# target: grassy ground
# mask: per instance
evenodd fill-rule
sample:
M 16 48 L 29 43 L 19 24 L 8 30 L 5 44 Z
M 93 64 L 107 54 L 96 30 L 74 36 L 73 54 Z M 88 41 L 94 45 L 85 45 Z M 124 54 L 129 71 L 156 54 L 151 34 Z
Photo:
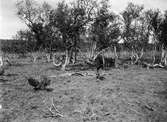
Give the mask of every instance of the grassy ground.
M 131 66 L 126 69 L 121 68 L 117 69 L 111 69 L 103 72 L 105 79 L 101 81 L 95 79 L 95 72 L 92 70 L 79 71 L 81 72 L 90 74 L 85 76 L 76 76 L 60 75 L 65 73 L 56 68 L 50 63 L 45 63 L 40 61 L 36 63 L 27 63 L 28 59 L 20 59 L 14 61 L 15 65 L 10 66 L 5 72 L 4 76 L 0 76 L 0 96 L 1 94 L 0 104 L 2 105 L 2 109 L 0 109 L 0 122 L 166 122 L 167 118 L 167 71 L 162 69 L 152 69 L 148 70 L 137 66 Z M 36 77 L 42 74 L 49 76 L 55 75 L 57 77 L 51 77 L 52 82 L 49 88 L 53 90 L 48 91 L 44 90 L 38 91 L 34 91 L 31 86 L 29 86 L 26 80 L 23 75 L 28 75 Z M 55 116 L 51 116 L 48 108 L 51 108 Z M 53 103 L 59 113 L 59 116 L 53 108 Z M 73 69 L 68 72 L 76 72 Z

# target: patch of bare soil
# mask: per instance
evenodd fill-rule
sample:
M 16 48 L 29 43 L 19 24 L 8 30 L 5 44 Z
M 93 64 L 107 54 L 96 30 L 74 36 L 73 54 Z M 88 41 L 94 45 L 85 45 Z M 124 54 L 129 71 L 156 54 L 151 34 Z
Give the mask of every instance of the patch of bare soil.
M 0 92 L 1 96 L 0 103 L 3 106 L 0 110 L 0 121 L 3 122 L 166 122 L 167 118 L 167 76 L 166 78 L 167 71 L 160 69 L 152 69 L 148 70 L 143 68 L 135 67 L 130 67 L 126 69 L 111 69 L 103 72 L 105 79 L 103 80 L 96 80 L 93 70 L 86 70 L 81 73 L 93 74 L 91 75 L 77 76 L 75 75 L 70 76 L 66 75 L 60 75 L 65 73 L 58 70 L 52 64 L 46 63 L 38 63 L 32 64 L 32 63 L 24 65 L 24 64 L 16 66 L 10 66 L 8 70 L 5 71 L 5 75 L 0 77 Z M 28 84 L 26 80 L 23 75 L 37 76 L 43 74 L 50 76 L 54 75 L 57 77 L 50 77 L 52 82 L 49 88 L 54 89 L 50 91 L 44 90 L 35 91 Z

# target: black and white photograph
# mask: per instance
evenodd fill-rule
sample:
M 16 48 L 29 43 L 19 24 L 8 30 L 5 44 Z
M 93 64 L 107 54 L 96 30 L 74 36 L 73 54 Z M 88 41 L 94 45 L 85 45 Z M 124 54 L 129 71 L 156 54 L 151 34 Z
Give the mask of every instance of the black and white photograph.
M 167 0 L 0 0 L 0 122 L 167 122 Z

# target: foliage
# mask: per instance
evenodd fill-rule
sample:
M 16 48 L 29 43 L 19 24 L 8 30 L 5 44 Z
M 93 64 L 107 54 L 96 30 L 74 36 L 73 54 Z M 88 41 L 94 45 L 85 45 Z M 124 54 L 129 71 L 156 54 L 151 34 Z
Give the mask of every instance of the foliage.
M 164 18 L 162 21 L 161 25 L 160 26 L 161 33 L 160 37 L 160 41 L 162 45 L 163 44 L 165 47 L 166 49 L 167 47 L 167 11 L 165 11 Z
M 16 4 L 16 6 L 18 10 L 17 14 L 20 19 L 24 21 L 27 26 L 28 26 L 30 31 L 33 35 L 36 42 L 35 46 L 35 50 L 42 48 L 46 48 L 46 44 L 47 45 L 52 42 L 53 35 L 50 33 L 52 33 L 52 29 L 50 27 L 48 19 L 51 7 L 45 1 L 40 7 L 35 1 L 31 0 L 22 0 Z
M 152 34 L 154 38 L 153 42 L 154 40 L 154 42 L 159 41 L 160 41 L 160 37 L 161 31 L 160 26 L 162 21 L 162 17 L 160 16 L 162 16 L 160 11 L 158 10 L 149 10 L 145 12 L 145 16 L 147 24 L 146 26 L 147 26 L 148 33 L 149 35 Z
M 92 10 L 94 6 L 93 5 L 86 7 L 87 4 L 90 3 L 89 1 L 85 0 L 77 0 L 77 2 L 72 4 L 72 6 L 67 5 L 64 1 L 63 1 L 59 3 L 58 4 L 57 8 L 51 12 L 50 17 L 50 21 L 53 27 L 55 27 L 59 32 L 63 41 L 65 44 L 67 48 L 69 48 L 74 45 L 76 46 L 75 42 L 79 40 L 79 38 L 78 36 L 82 33 L 84 33 L 86 24 L 91 20 L 90 15 Z
M 93 36 L 93 41 L 97 42 L 97 46 L 99 49 L 100 50 L 109 46 L 114 39 L 117 39 L 120 33 L 119 31 L 119 27 L 118 24 L 116 20 L 117 16 L 114 13 L 110 12 L 109 7 L 110 9 L 109 2 L 108 0 L 104 0 L 101 2 L 101 6 L 98 10 L 93 22 L 92 26 L 91 33 Z
M 124 27 L 122 37 L 126 40 L 124 41 L 130 42 L 132 42 L 128 44 L 131 44 L 132 47 L 136 46 L 141 43 L 138 41 L 142 39 L 138 39 L 141 37 L 142 37 L 143 28 L 142 27 L 142 20 L 141 15 L 142 11 L 144 8 L 143 6 L 132 4 L 134 3 L 129 3 L 125 10 L 121 13 L 123 20 Z
M 88 43 L 87 46 L 91 46 L 91 42 L 96 42 L 98 50 L 105 48 L 111 45 L 118 46 L 119 39 L 123 39 L 124 41 L 123 47 L 131 51 L 138 50 L 140 52 L 141 48 L 150 49 L 151 45 L 147 43 L 152 35 L 153 39 L 151 42 L 157 41 L 161 45 L 167 46 L 166 36 L 167 16 L 167 12 L 163 15 L 161 11 L 152 9 L 144 11 L 144 6 L 131 3 L 129 3 L 123 12 L 119 15 L 117 15 L 111 11 L 110 0 L 101 0 L 100 2 L 92 0 L 76 0 L 69 4 L 64 1 L 60 1 L 54 9 L 49 4 L 45 2 L 41 5 L 33 0 L 22 0 L 16 4 L 17 10 L 17 14 L 20 19 L 24 21 L 28 28 L 28 30 L 20 30 L 15 37 L 15 39 L 22 40 L 17 42 L 25 43 L 26 47 L 23 45 L 24 50 L 29 51 L 42 49 L 44 50 L 51 51 L 56 48 L 56 50 L 67 50 L 70 57 L 76 57 L 77 53 L 77 49 L 81 48 L 83 43 Z

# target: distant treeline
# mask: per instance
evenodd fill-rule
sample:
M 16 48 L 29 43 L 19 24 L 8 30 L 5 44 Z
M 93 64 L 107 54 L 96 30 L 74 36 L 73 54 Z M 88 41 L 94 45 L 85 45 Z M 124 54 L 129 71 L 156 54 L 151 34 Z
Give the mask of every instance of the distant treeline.
M 35 49 L 36 45 L 36 42 L 34 41 L 19 40 L 15 39 L 0 39 L 0 46 L 2 51 L 6 53 L 17 53 L 17 54 L 21 53 L 25 53 L 38 51 L 40 50 Z M 55 41 L 53 41 L 51 46 L 50 49 L 45 48 L 43 48 L 41 47 L 40 51 L 47 51 L 49 52 L 50 50 L 53 51 L 61 51 L 65 50 L 65 46 L 63 42 L 59 40 Z M 86 50 L 86 48 L 87 48 L 91 45 L 87 42 L 84 42 L 80 43 L 80 48 L 82 48 L 82 50 Z
M 17 40 L 15 39 L 0 39 L 1 46 L 1 50 L 6 53 L 12 53 L 21 54 L 19 53 L 23 54 L 25 53 L 39 51 L 35 49 L 36 42 L 34 41 Z M 61 41 L 54 41 L 51 46 L 50 48 L 51 48 L 51 51 L 64 51 L 65 49 L 64 43 Z M 120 44 L 116 43 L 112 43 L 114 44 L 110 44 L 114 47 L 115 46 L 117 47 L 117 51 L 119 52 L 124 51 L 131 51 L 131 47 L 129 45 L 131 44 L 125 43 Z M 81 42 L 79 48 L 83 51 L 85 51 L 89 48 L 91 44 L 90 45 L 89 41 L 82 41 L 82 44 Z M 138 48 L 144 49 L 144 51 L 150 51 L 154 48 L 153 44 L 148 44 L 148 42 L 145 46 L 145 48 L 139 46 Z M 40 51 L 43 51 L 49 52 L 50 50 L 50 49 L 42 49 L 42 47 Z M 161 49 L 161 47 L 157 45 L 156 48 L 157 51 L 160 51 Z
M 35 49 L 36 42 L 34 41 L 17 40 L 13 39 L 9 39 L 5 40 L 6 39 L 2 39 L 0 40 L 1 42 L 1 50 L 6 53 L 25 53 L 39 51 Z M 51 49 L 55 50 L 56 51 L 60 51 L 64 49 L 64 46 L 62 42 L 58 41 L 57 42 L 53 42 Z M 45 50 L 41 48 L 41 51 L 43 51 Z M 45 51 L 47 51 L 46 49 Z

